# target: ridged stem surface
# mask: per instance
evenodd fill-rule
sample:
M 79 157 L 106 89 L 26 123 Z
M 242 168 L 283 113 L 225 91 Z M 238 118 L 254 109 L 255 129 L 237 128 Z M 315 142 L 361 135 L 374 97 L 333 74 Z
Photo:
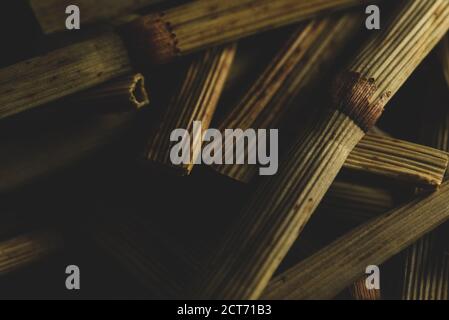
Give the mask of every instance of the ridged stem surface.
M 377 218 L 355 229 L 276 278 L 263 294 L 262 298 L 267 299 L 329 299 L 333 298 L 351 283 L 355 281 L 364 274 L 367 266 L 372 265 L 379 265 L 402 250 L 425 234 L 449 219 L 449 183 L 444 183 L 440 190 L 428 196 L 419 198 L 399 208 Z
M 213 48 L 200 54 L 192 63 L 186 72 L 185 77 L 179 89 L 175 91 L 173 98 L 167 107 L 157 131 L 148 144 L 147 160 L 175 168 L 183 174 L 189 174 L 193 168 L 195 160 L 200 156 L 201 150 L 201 142 L 204 131 L 208 129 L 211 120 L 215 111 L 235 55 L 236 45 L 232 44 L 221 48 Z M 170 136 L 174 129 L 184 129 L 189 132 L 190 138 L 185 140 L 185 143 L 190 143 L 190 163 L 177 165 L 172 164 L 170 157 L 171 150 L 173 146 L 179 142 L 170 142 Z M 195 121 L 201 121 L 202 132 L 194 132 L 193 127 Z
M 209 276 L 199 290 L 202 297 L 220 299 L 255 299 L 259 297 L 273 274 L 321 200 L 351 151 L 373 125 L 382 113 L 385 104 L 400 87 L 411 73 L 443 36 L 449 28 L 449 0 L 413 0 L 400 3 L 400 9 L 382 32 L 375 34 L 349 70 L 336 80 L 333 92 L 333 107 L 335 111 L 325 112 L 312 123 L 310 127 L 292 149 L 276 175 L 262 182 L 249 204 L 226 237 L 211 264 Z M 408 64 L 404 67 L 404 58 Z M 390 40 L 397 37 L 397 41 Z
M 17 114 L 95 86 L 131 72 L 131 65 L 126 48 L 118 35 L 112 34 L 107 34 L 89 40 L 56 50 L 42 56 L 27 60 L 0 70 L 0 119 Z

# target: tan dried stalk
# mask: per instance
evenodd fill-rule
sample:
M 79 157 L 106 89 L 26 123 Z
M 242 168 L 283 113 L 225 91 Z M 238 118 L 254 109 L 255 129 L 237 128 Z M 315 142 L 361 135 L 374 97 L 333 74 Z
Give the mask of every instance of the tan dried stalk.
M 383 136 L 367 134 L 357 145 L 349 155 L 343 166 L 344 169 L 353 172 L 365 174 L 371 174 L 395 181 L 400 181 L 415 186 L 430 188 L 435 188 L 442 183 L 448 164 L 449 158 L 449 154 L 445 152 L 425 146 Z M 235 180 L 245 183 L 249 183 L 257 174 L 258 166 L 254 165 L 245 164 L 243 165 L 225 165 L 216 167 L 217 171 Z
M 52 231 L 37 231 L 28 234 L 20 235 L 10 239 L 0 242 L 0 276 L 4 276 L 10 273 L 26 266 L 51 254 L 62 246 L 62 238 Z
M 441 184 L 443 180 L 448 166 L 449 154 L 442 151 L 421 145 L 381 136 L 367 134 L 353 150 L 345 163 L 344 168 L 353 171 L 365 173 L 370 173 L 395 180 L 408 183 L 416 186 L 431 187 L 435 188 Z
M 405 300 L 445 300 L 449 299 L 449 260 L 447 246 L 445 242 L 447 239 L 447 228 L 444 224 L 441 229 L 436 230 L 420 239 L 407 250 L 407 254 L 404 273 L 405 275 L 402 297 Z
M 397 205 L 399 201 L 392 191 L 385 188 L 364 185 L 357 183 L 337 180 L 333 183 L 317 210 L 317 215 L 320 215 L 320 224 L 309 230 L 303 233 L 295 245 L 295 248 L 300 248 L 301 252 L 301 257 L 308 257 L 338 237 L 344 232 L 389 211 Z M 381 290 L 367 290 L 365 284 L 365 277 L 358 280 L 349 287 L 349 292 L 354 299 L 361 300 L 375 300 L 380 299 Z M 316 234 L 322 234 L 324 225 L 333 225 L 333 229 L 338 233 L 330 234 L 327 232 L 317 239 Z
M 280 120 L 285 117 L 294 98 L 302 91 L 315 83 L 318 77 L 330 69 L 330 64 L 341 52 L 343 47 L 355 32 L 357 26 L 362 22 L 358 14 L 348 14 L 333 18 L 316 19 L 297 28 L 244 96 L 220 124 L 220 130 L 224 133 L 225 129 L 274 128 L 278 127 Z M 211 166 L 218 172 L 240 181 L 248 182 L 257 169 L 254 165 L 228 164 Z M 233 154 L 234 149 L 226 149 L 222 159 L 226 159 L 229 153 Z M 222 151 L 218 145 L 216 149 Z
M 79 92 L 126 74 L 131 71 L 131 65 L 126 48 L 119 36 L 111 33 L 53 51 L 45 55 L 27 60 L 0 70 L 0 119 L 20 113 L 69 95 Z
M 352 150 L 381 115 L 385 105 L 398 90 L 413 71 L 449 29 L 449 2 L 445 0 L 412 0 L 403 2 L 394 17 L 380 32 L 375 34 L 347 70 L 336 80 L 333 92 L 333 106 L 312 122 L 281 164 L 278 174 L 262 182 L 246 209 L 225 238 L 209 268 L 209 275 L 199 290 L 201 297 L 229 299 L 254 299 L 259 297 L 270 279 L 316 208 Z
M 380 265 L 388 259 L 395 255 L 425 234 L 449 219 L 449 203 L 447 199 L 449 195 L 449 183 L 444 183 L 439 192 L 435 192 L 430 195 L 418 198 L 399 208 L 377 218 L 355 229 L 276 278 L 265 291 L 262 298 L 267 299 L 329 299 L 334 297 L 351 283 L 355 281 L 364 274 L 366 267 L 370 265 Z
M 404 274 L 404 284 L 402 298 L 408 300 L 445 300 L 449 299 L 449 248 L 447 244 L 448 240 L 447 234 L 448 228 L 447 223 L 436 230 L 420 239 L 407 250 Z M 438 109 L 436 116 L 431 116 L 429 125 L 427 129 L 424 133 L 426 142 L 435 147 L 442 150 L 449 151 L 449 114 L 445 105 L 441 107 L 441 115 Z
M 164 63 L 179 55 L 183 55 L 206 48 L 213 45 L 221 44 L 239 39 L 250 35 L 308 19 L 323 14 L 363 4 L 368 2 L 363 0 L 279 0 L 275 1 L 263 0 L 213 0 L 203 1 L 199 0 L 170 9 L 160 14 L 155 14 L 143 17 L 134 22 L 129 28 L 139 35 L 142 45 L 146 46 L 147 55 L 152 55 L 152 63 Z
M 6 192 L 27 184 L 39 178 L 61 170 L 80 160 L 109 143 L 123 132 L 128 126 L 136 114 L 132 113 L 126 113 L 91 115 L 80 124 L 68 122 L 66 126 L 50 126 L 49 130 L 15 138 L 4 140 L 1 147 L 5 154 L 0 158 L 0 192 Z M 103 86 L 79 94 L 66 103 L 82 108 L 91 106 L 102 113 L 108 107 L 125 110 L 133 110 L 149 103 L 148 95 L 144 86 L 144 79 L 141 73 L 118 78 Z M 108 101 L 111 105 L 103 104 Z M 103 106 L 100 110 L 98 103 Z
M 150 141 L 148 145 L 147 158 L 150 161 L 165 165 L 176 169 L 181 174 L 186 175 L 190 173 L 193 168 L 195 161 L 201 153 L 201 143 L 204 132 L 208 128 L 215 111 L 235 55 L 236 45 L 232 44 L 221 48 L 214 48 L 204 52 L 194 59 L 187 71 L 184 80 L 179 88 L 175 93 L 164 114 L 159 127 Z M 185 164 L 175 165 L 171 163 L 170 153 L 173 146 L 179 142 L 170 142 L 170 135 L 174 129 L 183 129 L 188 130 L 191 139 L 184 139 L 184 143 L 190 143 L 190 162 Z M 201 121 L 202 132 L 193 132 L 193 125 L 194 121 Z
M 143 107 L 149 105 L 150 101 L 145 84 L 145 79 L 143 75 L 139 73 L 135 74 L 130 74 L 111 81 L 103 85 L 98 86 L 76 95 L 70 99 L 69 103 L 81 106 L 85 106 L 95 108 L 99 108 L 103 106 L 103 110 L 111 112 L 117 110 L 130 111 L 142 108 Z
M 89 232 L 100 247 L 110 254 L 156 297 L 168 299 L 178 298 L 185 299 L 189 297 L 193 279 L 199 278 L 206 272 L 198 257 L 190 253 L 187 249 L 182 247 L 166 234 L 161 234 L 157 227 L 144 218 L 126 215 L 112 219 L 109 215 L 107 220 L 89 225 Z M 326 203 L 328 198 L 333 197 L 329 202 L 336 211 L 342 211 L 342 217 L 351 219 L 353 221 L 364 221 L 387 211 L 392 207 L 392 197 L 385 192 L 385 197 L 374 198 L 370 192 L 382 191 L 374 188 L 362 187 L 355 187 L 351 184 L 335 182 L 328 194 L 322 203 Z M 348 216 L 343 216 L 343 211 L 347 211 L 349 197 L 360 206 L 354 205 Z M 362 215 L 362 212 L 370 212 Z M 178 270 L 182 270 L 181 275 Z

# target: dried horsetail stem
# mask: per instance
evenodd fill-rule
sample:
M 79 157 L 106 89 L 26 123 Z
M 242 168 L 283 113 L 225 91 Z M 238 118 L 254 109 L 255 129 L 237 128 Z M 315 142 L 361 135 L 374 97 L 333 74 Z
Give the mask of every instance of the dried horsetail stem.
M 27 184 L 39 178 L 61 170 L 84 158 L 112 141 L 128 127 L 134 117 L 134 112 L 114 114 L 95 114 L 79 123 L 73 123 L 71 118 L 62 128 L 60 124 L 47 127 L 44 131 L 39 130 L 33 134 L 2 140 L 1 147 L 4 152 L 4 156 L 0 158 L 0 193 L 12 190 Z M 139 74 L 133 74 L 116 79 L 105 85 L 98 88 L 77 94 L 68 104 L 79 106 L 78 103 L 88 106 L 94 105 L 100 96 L 107 102 L 112 103 L 108 107 L 125 110 L 132 110 L 149 103 L 147 92 L 143 84 L 144 78 Z M 97 109 L 102 111 L 106 108 Z
M 132 69 L 127 50 L 119 35 L 110 33 L 48 53 L 42 56 L 18 63 L 0 70 L 0 119 L 11 116 L 58 99 L 84 90 L 129 73 Z
M 346 14 L 339 17 L 316 19 L 304 24 L 296 29 L 248 91 L 220 124 L 220 129 L 222 133 L 227 129 L 276 128 L 281 120 L 286 115 L 293 100 L 302 91 L 316 82 L 318 76 L 329 71 L 331 62 L 341 53 L 343 47 L 356 32 L 357 26 L 361 24 L 362 20 L 358 14 Z M 239 181 L 248 182 L 256 169 L 256 165 L 228 164 L 212 165 L 216 171 Z M 232 158 L 234 149 L 226 149 L 223 155 L 223 159 L 227 158 L 228 152 Z M 246 150 L 246 156 L 250 151 Z M 224 145 L 220 140 L 220 145 Z M 220 149 L 219 145 L 215 148 Z
M 191 64 L 186 72 L 184 80 L 179 88 L 175 93 L 164 114 L 159 127 L 157 131 L 148 144 L 147 160 L 174 168 L 184 175 L 189 174 L 193 168 L 195 161 L 200 154 L 202 137 L 204 132 L 208 127 L 214 114 L 226 80 L 232 65 L 236 49 L 236 44 L 232 44 L 222 47 L 212 48 L 198 55 Z M 188 131 L 189 137 L 182 137 L 182 143 L 192 145 L 190 149 L 190 162 L 177 165 L 172 164 L 170 157 L 171 149 L 175 143 L 170 141 L 170 135 L 174 129 L 184 129 Z M 195 130 L 194 126 L 194 121 L 201 121 L 201 130 Z
M 365 173 L 370 173 L 420 187 L 435 188 L 439 186 L 443 181 L 448 166 L 449 154 L 446 152 L 421 145 L 387 137 L 383 137 L 378 135 L 367 134 L 358 144 L 351 153 L 344 164 L 344 168 L 348 170 Z
M 392 180 L 406 183 L 415 187 L 420 187 L 431 189 L 438 187 L 442 182 L 448 166 L 449 156 L 446 152 L 421 145 L 396 139 L 371 134 L 367 134 L 356 146 L 349 155 L 343 166 L 345 170 L 358 173 L 364 173 L 373 174 L 380 177 Z M 245 183 L 249 183 L 257 173 L 258 165 L 253 165 L 246 164 L 242 165 L 235 165 L 219 166 L 226 169 L 219 171 L 224 174 L 235 180 Z
M 396 207 L 399 202 L 395 192 L 384 187 L 379 187 L 340 180 L 336 180 L 332 185 L 328 191 L 317 209 L 316 216 L 320 221 L 318 225 L 308 224 L 305 230 L 295 244 L 292 250 L 299 253 L 301 257 L 305 258 L 310 256 L 346 232 L 357 226 L 383 214 Z M 381 290 L 367 290 L 365 284 L 365 277 L 358 280 L 349 287 L 349 292 L 354 299 L 361 300 L 367 300 L 380 299 Z M 322 235 L 319 240 L 316 237 L 317 232 L 321 232 L 326 229 L 323 237 Z M 331 232 L 325 228 L 332 224 Z
M 299 254 L 302 259 L 310 256 L 346 232 L 350 231 L 353 228 L 391 210 L 401 202 L 394 191 L 388 188 L 362 184 L 337 179 L 332 185 L 326 194 L 316 211 L 316 217 L 320 223 L 314 225 L 309 223 L 301 236 L 296 242 L 292 249 L 294 253 Z M 365 279 L 361 278 L 354 283 L 349 287 L 349 292 L 354 299 L 361 300 L 370 300 L 376 297 L 380 298 L 381 290 L 366 290 L 365 283 Z M 317 232 L 321 232 L 325 230 L 324 235 L 317 239 L 316 236 Z M 331 232 L 327 229 L 332 224 Z
M 204 275 L 206 271 L 196 255 L 190 253 L 165 234 L 159 234 L 158 228 L 141 218 L 128 216 L 122 217 L 103 223 L 91 226 L 89 232 L 100 247 L 110 254 L 153 294 L 160 298 L 170 299 L 177 298 L 185 299 L 189 294 L 191 287 L 191 282 L 185 280 Z M 359 212 L 354 212 L 358 219 L 352 219 L 356 221 L 364 219 L 364 221 L 387 211 L 386 207 L 391 208 L 388 203 L 392 202 L 391 195 L 386 201 L 378 200 L 372 200 L 373 196 L 367 193 L 375 188 L 365 188 L 365 192 L 358 192 L 356 201 L 364 204 L 359 211 L 363 211 L 362 207 L 370 210 L 369 214 L 363 215 Z M 346 186 L 336 183 L 334 187 L 337 193 L 334 198 L 340 197 L 341 193 L 349 193 L 349 190 L 344 190 Z M 343 196 L 341 200 L 332 202 L 338 207 L 348 198 Z M 183 277 L 178 277 L 178 269 L 183 269 Z M 177 270 L 170 270 L 171 266 L 176 266 Z
M 402 295 L 403 299 L 408 300 L 445 300 L 449 299 L 449 259 L 447 241 L 447 223 L 439 228 L 421 238 L 407 250 L 404 274 L 404 285 Z M 424 133 L 426 142 L 435 147 L 442 150 L 449 151 L 449 113 L 446 105 L 441 105 L 441 115 L 438 110 L 437 115 L 431 117 L 428 127 Z
M 256 191 L 254 197 L 227 237 L 211 263 L 209 275 L 199 290 L 202 297 L 225 299 L 254 299 L 259 297 L 273 274 L 321 200 L 351 151 L 380 116 L 386 103 L 399 89 L 412 72 L 449 29 L 449 2 L 445 0 L 437 0 L 425 1 L 415 0 L 402 2 L 398 12 L 381 33 L 375 35 L 368 43 L 346 72 L 342 74 L 335 83 L 333 108 L 324 112 L 303 132 L 303 136 L 290 152 L 277 175 L 263 182 Z
M 139 73 L 124 76 L 76 95 L 70 99 L 69 104 L 90 106 L 94 108 L 99 108 L 100 106 L 104 106 L 103 110 L 107 112 L 116 110 L 131 111 L 139 109 L 150 104 L 150 100 L 145 85 L 145 79 L 143 75 Z
M 0 276 L 4 276 L 10 273 L 26 266 L 51 254 L 62 246 L 62 238 L 52 231 L 38 231 L 27 234 L 23 234 L 7 240 L 0 242 Z
M 141 8 L 161 2 L 163 0 L 135 0 L 131 1 L 121 0 L 77 0 L 76 2 L 69 0 L 31 0 L 30 4 L 39 23 L 44 33 L 47 34 L 64 31 L 66 30 L 65 22 L 67 18 L 66 9 L 69 5 L 76 5 L 81 9 L 80 22 L 82 26 L 89 24 L 107 20 L 132 12 Z
M 449 193 L 449 183 L 444 183 L 440 191 L 414 200 L 400 208 L 379 217 L 355 229 L 297 265 L 274 279 L 261 298 L 268 299 L 329 299 L 334 297 L 351 283 L 355 281 L 364 274 L 367 265 L 379 265 L 398 253 L 423 235 L 449 219 L 449 204 L 447 200 Z
M 129 31 L 138 34 L 140 46 L 145 47 L 145 55 L 150 56 L 153 63 L 164 63 L 179 55 L 183 55 L 215 45 L 233 41 L 250 35 L 308 19 L 315 16 L 363 4 L 365 0 L 279 0 L 275 1 L 263 0 L 210 0 L 206 1 L 194 1 L 178 7 L 173 8 L 159 14 L 155 14 L 142 17 L 129 25 Z
M 245 96 L 220 125 L 221 132 L 228 128 L 238 128 L 244 130 L 251 128 L 275 128 L 281 119 L 287 113 L 286 107 L 296 95 L 314 79 L 313 73 L 323 72 L 323 64 L 335 57 L 340 48 L 353 33 L 352 29 L 356 24 L 360 23 L 358 15 L 348 14 L 338 18 L 328 18 L 315 20 L 296 30 L 289 40 L 261 75 Z M 441 152 L 403 141 L 369 135 L 354 149 L 343 167 L 355 171 L 363 171 L 421 186 L 435 187 L 441 184 L 443 175 L 447 167 L 448 156 Z M 249 164 L 222 164 L 211 166 L 218 172 L 240 182 L 248 183 L 256 174 L 258 166 Z M 233 148 L 225 151 L 233 153 Z
M 426 235 L 410 247 L 407 251 L 404 274 L 405 275 L 402 296 L 403 300 L 447 300 L 449 297 L 449 259 L 447 249 L 447 245 L 441 245 L 441 241 L 447 241 L 447 226 L 442 226 L 443 228 Z

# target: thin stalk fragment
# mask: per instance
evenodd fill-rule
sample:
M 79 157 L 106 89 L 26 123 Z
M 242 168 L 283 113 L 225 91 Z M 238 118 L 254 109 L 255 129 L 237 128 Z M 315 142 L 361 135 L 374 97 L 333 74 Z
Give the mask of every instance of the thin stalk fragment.
M 139 73 L 135 74 L 129 74 L 104 84 L 77 94 L 69 100 L 69 103 L 76 105 L 83 105 L 94 108 L 99 108 L 103 106 L 103 110 L 108 111 L 108 108 L 111 112 L 116 110 L 131 111 L 136 110 L 148 105 L 150 104 L 149 97 L 145 84 L 145 80 L 143 75 Z
M 279 0 L 275 1 L 265 0 L 209 0 L 207 1 L 193 1 L 184 5 L 170 9 L 159 14 L 154 14 L 142 17 L 134 22 L 129 26 L 130 31 L 139 36 L 140 42 L 147 54 L 152 56 L 153 63 L 165 63 L 177 56 L 188 54 L 215 45 L 233 41 L 250 35 L 308 19 L 319 15 L 360 5 L 369 2 L 362 0 Z
M 316 83 L 319 76 L 328 72 L 332 61 L 341 53 L 343 47 L 355 33 L 362 20 L 358 14 L 351 13 L 329 18 L 316 19 L 302 25 L 294 30 L 289 38 L 247 92 L 231 110 L 224 120 L 220 124 L 219 129 L 224 135 L 225 129 L 238 129 L 245 130 L 253 128 L 264 129 L 277 128 L 281 120 L 286 117 L 294 99 L 302 92 Z M 217 171 L 239 181 L 248 182 L 256 169 L 256 165 L 226 164 L 224 160 L 222 165 L 216 164 L 211 167 Z M 223 155 L 223 160 L 233 155 L 234 150 L 227 148 Z M 235 143 L 242 143 L 243 137 Z M 220 141 L 220 146 L 225 144 Z M 245 154 L 247 158 L 248 149 Z M 217 149 L 221 149 L 218 145 Z
M 132 69 L 127 50 L 120 37 L 114 34 L 110 33 L 48 53 L 39 57 L 24 61 L 0 70 L 0 119 L 20 113 L 69 95 L 77 93 L 118 77 L 128 74 Z
M 62 238 L 52 231 L 37 231 L 27 234 L 19 235 L 9 239 L 0 242 L 0 276 L 4 276 L 10 273 L 22 268 L 51 254 L 62 246 Z
M 404 273 L 404 282 L 402 298 L 406 300 L 445 300 L 449 299 L 449 250 L 447 233 L 448 229 L 448 225 L 446 224 L 421 238 L 407 250 Z M 446 105 L 442 105 L 441 110 L 437 110 L 437 114 L 430 117 L 428 128 L 425 130 L 423 139 L 430 145 L 442 150 L 449 151 L 449 113 Z
M 331 244 L 274 279 L 261 298 L 268 299 L 330 299 L 334 297 L 349 285 L 363 275 L 367 266 L 372 265 L 380 265 L 388 259 L 395 255 L 425 234 L 449 219 L 449 203 L 447 199 L 449 195 L 449 183 L 444 183 L 439 192 L 435 192 L 430 195 L 418 198 L 399 208 L 377 218 L 353 230 Z
M 113 80 L 106 84 L 76 95 L 71 100 L 59 102 L 63 104 L 67 103 L 79 109 L 91 108 L 97 110 L 96 114 L 89 113 L 89 117 L 77 122 L 69 117 L 66 124 L 62 126 L 58 123 L 47 125 L 44 130 L 38 130 L 27 135 L 14 136 L 9 139 L 1 139 L 0 144 L 4 154 L 0 159 L 0 192 L 6 192 L 20 187 L 42 177 L 66 168 L 106 145 L 120 135 L 128 126 L 136 114 L 132 112 L 124 112 L 116 113 L 104 112 L 111 108 L 111 112 L 117 110 L 132 111 L 149 104 L 148 94 L 144 85 L 144 77 L 140 74 L 131 74 Z M 65 122 L 62 116 L 58 121 Z
M 333 92 L 333 105 L 310 123 L 308 127 L 280 165 L 278 174 L 261 182 L 248 205 L 241 216 L 227 235 L 211 262 L 207 279 L 198 290 L 201 297 L 219 299 L 256 299 L 261 295 L 268 282 L 318 205 L 352 150 L 382 114 L 385 105 L 391 99 L 414 70 L 449 29 L 449 2 L 445 0 L 410 0 L 400 3 L 399 10 L 381 32 L 374 34 L 370 40 L 347 70 L 335 82 Z
M 417 187 L 422 187 L 430 189 L 438 187 L 442 182 L 448 166 L 449 154 L 446 152 L 421 145 L 397 139 L 371 134 L 367 134 L 356 146 L 349 155 L 344 164 L 343 169 L 355 173 L 375 175 L 391 181 L 399 181 Z M 243 164 L 245 165 L 231 165 L 213 166 L 217 171 L 233 179 L 244 183 L 248 183 L 256 176 L 258 167 L 257 165 Z
M 369 173 L 418 186 L 433 188 L 438 187 L 443 181 L 448 166 L 449 154 L 445 152 L 425 146 L 391 138 L 367 134 L 353 150 L 345 163 L 344 168 L 352 171 L 364 173 Z
M 167 107 L 157 131 L 148 143 L 147 160 L 177 169 L 183 175 L 189 174 L 201 152 L 201 142 L 204 133 L 208 128 L 215 111 L 235 55 L 236 45 L 232 44 L 224 47 L 209 49 L 195 58 L 186 72 L 184 80 Z M 170 157 L 172 148 L 176 143 L 188 144 L 190 152 L 190 160 L 179 164 L 173 164 Z M 182 142 L 174 142 L 169 139 L 174 129 L 186 129 L 190 137 L 182 137 Z M 201 122 L 201 130 L 195 130 L 194 121 Z

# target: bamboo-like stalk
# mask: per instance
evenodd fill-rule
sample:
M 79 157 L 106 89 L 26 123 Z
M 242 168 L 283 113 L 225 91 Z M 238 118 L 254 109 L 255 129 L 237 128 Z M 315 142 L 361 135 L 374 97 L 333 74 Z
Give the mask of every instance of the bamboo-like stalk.
M 215 111 L 234 58 L 236 49 L 236 45 L 232 44 L 224 47 L 213 48 L 208 50 L 196 57 L 187 70 L 184 80 L 179 88 L 175 93 L 164 114 L 159 127 L 157 131 L 148 144 L 147 159 L 153 162 L 165 165 L 169 167 L 176 168 L 179 173 L 185 175 L 189 174 L 193 168 L 195 161 L 201 153 L 201 143 L 204 131 L 208 128 Z M 171 148 L 176 142 L 170 142 L 170 135 L 174 129 L 184 129 L 188 131 L 190 135 L 189 141 L 185 140 L 185 143 L 190 143 L 190 163 L 176 165 L 172 164 L 170 157 Z M 200 121 L 202 129 L 195 133 L 193 127 L 194 121 Z
M 186 254 L 186 250 L 175 243 L 166 235 L 157 230 L 157 226 L 146 219 L 128 215 L 127 216 L 117 217 L 91 225 L 88 230 L 94 241 L 100 248 L 109 254 L 143 285 L 148 289 L 155 298 L 166 299 L 187 298 L 186 293 L 195 277 L 197 272 L 201 268 L 198 264 L 198 259 L 193 258 Z
M 426 1 L 414 0 L 402 2 L 398 11 L 383 31 L 374 35 L 347 70 L 336 80 L 333 95 L 334 99 L 332 109 L 326 110 L 312 122 L 281 164 L 277 175 L 262 182 L 246 209 L 230 231 L 211 263 L 209 275 L 199 290 L 201 297 L 235 299 L 258 298 L 261 294 L 273 274 L 316 208 L 352 150 L 381 115 L 386 104 L 402 85 L 418 65 L 449 29 L 449 2 L 445 0 L 432 0 Z
M 145 84 L 145 79 L 143 75 L 139 73 L 124 76 L 104 84 L 75 95 L 69 102 L 70 104 L 79 105 L 85 105 L 90 107 L 97 108 L 104 106 L 103 110 L 108 111 L 113 111 L 117 109 L 125 111 L 130 111 L 138 109 L 148 105 L 150 101 Z
M 141 8 L 155 4 L 163 0 L 135 0 L 131 1 L 121 0 L 79 0 L 75 1 L 67 0 L 30 0 L 30 4 L 39 23 L 43 32 L 49 34 L 56 32 L 61 32 L 66 30 L 65 22 L 67 18 L 66 9 L 69 5 L 77 5 L 80 10 L 80 22 L 83 29 L 86 25 L 114 18 L 132 12 Z
M 319 218 L 318 224 L 311 226 L 307 225 L 308 230 L 302 233 L 300 238 L 296 242 L 293 250 L 299 254 L 299 258 L 305 258 L 310 256 L 342 234 L 361 224 L 366 222 L 387 212 L 396 206 L 399 202 L 393 191 L 388 189 L 341 180 L 336 180 L 329 189 L 319 206 L 316 213 Z M 359 279 L 349 287 L 349 292 L 354 299 L 361 300 L 365 300 L 380 299 L 381 290 L 367 290 L 365 284 L 365 279 Z M 325 229 L 328 225 L 332 225 L 333 233 Z M 316 234 L 322 234 L 318 239 Z
M 135 114 L 131 112 L 125 113 L 92 115 L 80 123 L 68 123 L 63 128 L 59 125 L 49 126 L 48 130 L 41 131 L 17 138 L 2 140 L 1 147 L 4 152 L 0 160 L 0 192 L 9 191 L 27 184 L 40 177 L 45 176 L 69 166 L 109 143 L 127 128 Z M 111 104 L 104 107 L 119 108 L 125 110 L 133 110 L 149 103 L 148 95 L 144 86 L 144 77 L 140 74 L 133 74 L 116 79 L 105 85 L 76 95 L 68 104 L 79 106 L 84 105 L 98 108 L 97 102 L 100 97 Z M 99 102 L 102 106 L 105 102 Z M 101 111 L 106 109 L 101 107 Z
M 132 69 L 127 50 L 120 37 L 112 33 L 104 35 L 51 52 L 42 56 L 27 60 L 0 70 L 0 119 L 11 116 L 84 90 L 129 73 Z
M 318 76 L 326 73 L 330 68 L 330 61 L 335 60 L 344 45 L 358 29 L 357 25 L 361 23 L 360 14 L 346 14 L 339 17 L 316 19 L 304 24 L 296 29 L 276 55 L 248 91 L 220 124 L 220 130 L 224 133 L 225 129 L 276 128 L 282 118 L 284 118 L 293 100 L 301 91 L 315 83 Z M 239 181 L 248 182 L 256 169 L 256 165 L 226 164 L 216 165 L 212 166 L 216 171 Z M 227 152 L 233 154 L 234 149 L 226 149 L 222 159 L 226 158 Z
M 441 54 L 440 52 L 441 57 L 441 61 L 445 78 L 448 85 L 449 87 L 449 35 L 443 39 L 441 46 Z
M 442 183 L 448 166 L 449 154 L 442 151 L 421 145 L 381 136 L 368 134 L 363 138 L 352 152 L 345 163 L 344 168 L 353 171 L 370 173 L 419 186 L 437 187 Z
M 357 145 L 349 155 L 343 166 L 345 170 L 358 173 L 371 174 L 395 181 L 403 182 L 415 186 L 429 188 L 435 188 L 441 184 L 448 166 L 449 154 L 445 152 L 425 146 L 383 136 L 367 134 Z M 239 165 L 230 165 L 214 166 L 218 172 L 243 183 L 249 183 L 257 173 L 258 166 L 249 164 Z
M 393 256 L 428 232 L 449 219 L 449 203 L 446 199 L 449 195 L 449 183 L 444 183 L 439 192 L 435 192 L 430 195 L 418 198 L 399 208 L 377 218 L 355 229 L 276 278 L 265 291 L 262 297 L 266 299 L 328 299 L 334 297 L 351 283 L 363 275 L 367 266 L 372 265 L 380 265 L 388 259 Z
M 449 299 L 449 260 L 446 242 L 447 229 L 444 225 L 441 230 L 436 230 L 420 239 L 407 250 L 407 254 L 404 273 L 405 275 L 402 297 L 406 300 L 445 300 Z
M 447 241 L 447 223 L 436 230 L 420 239 L 408 249 L 405 263 L 404 278 L 404 284 L 402 298 L 408 300 L 445 300 L 449 299 L 449 259 Z M 425 133 L 427 137 L 426 142 L 433 146 L 442 150 L 449 151 L 449 114 L 445 104 L 441 109 L 441 115 L 438 111 L 437 116 L 431 117 L 429 126 Z
M 253 34 L 311 18 L 322 14 L 344 9 L 365 3 L 367 1 L 353 0 L 279 0 L 275 1 L 263 0 L 210 0 L 206 1 L 194 1 L 178 7 L 173 8 L 159 14 L 145 16 L 132 23 L 129 27 L 135 33 L 140 34 L 141 44 L 145 46 L 147 54 L 152 56 L 153 63 L 164 63 L 178 55 L 184 55 L 214 45 L 226 43 Z
M 126 215 L 111 219 L 109 215 L 107 221 L 90 225 L 88 231 L 98 245 L 112 256 L 156 297 L 168 299 L 179 298 L 183 299 L 188 298 L 192 284 L 191 278 L 195 279 L 204 275 L 206 271 L 196 255 L 188 253 L 187 249 L 182 247 L 166 234 L 161 234 L 157 227 L 144 218 Z M 374 200 L 369 191 L 377 192 L 377 189 L 368 187 L 352 188 L 352 184 L 336 182 L 328 193 L 327 197 L 334 192 L 332 206 L 338 212 L 341 206 L 347 206 L 348 194 L 355 190 L 355 194 L 351 199 L 360 204 L 358 212 L 355 208 L 348 216 L 353 222 L 364 221 L 387 211 L 392 201 L 391 195 Z M 360 213 L 369 210 L 369 215 Z M 183 270 L 182 275 L 178 271 Z M 353 216 L 358 217 L 353 220 Z
M 23 234 L 7 240 L 0 242 L 0 276 L 3 276 L 26 266 L 49 255 L 62 246 L 62 240 L 60 236 L 51 231 L 38 231 L 27 234 Z
M 399 198 L 395 192 L 390 188 L 374 186 L 370 184 L 360 184 L 362 183 L 338 179 L 331 186 L 319 206 L 316 214 L 321 216 L 322 224 L 337 224 L 338 235 L 328 234 L 321 236 L 319 242 L 316 238 L 316 232 L 311 231 L 303 233 L 295 245 L 295 248 L 301 247 L 302 257 L 307 257 L 318 251 L 326 244 L 338 237 L 344 232 L 383 214 L 403 203 L 404 199 Z M 349 288 L 349 292 L 354 299 L 361 300 L 379 300 L 381 297 L 381 290 L 368 290 L 365 285 L 365 278 L 361 278 L 354 283 Z M 322 225 L 317 225 L 315 230 L 322 230 Z M 304 247 L 309 248 L 309 250 L 304 250 Z M 409 194 L 412 196 L 412 189 Z

